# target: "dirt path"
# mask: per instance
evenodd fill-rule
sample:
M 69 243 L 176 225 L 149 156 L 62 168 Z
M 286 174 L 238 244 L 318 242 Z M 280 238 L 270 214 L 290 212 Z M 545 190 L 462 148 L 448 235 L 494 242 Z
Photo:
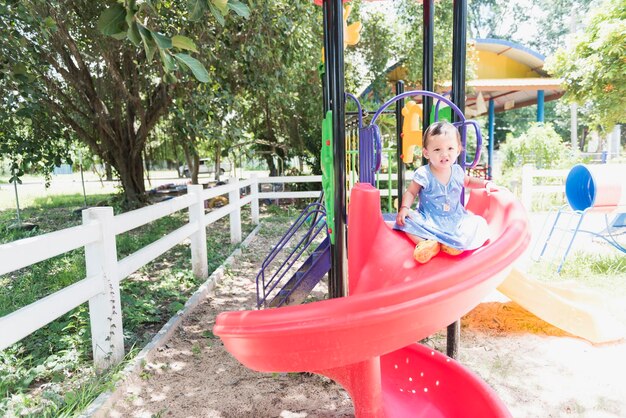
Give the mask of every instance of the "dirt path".
M 274 417 L 291 418 L 314 417 L 353 417 L 352 401 L 340 386 L 320 376 L 304 374 L 266 374 L 250 371 L 233 359 L 224 349 L 220 340 L 211 333 L 215 316 L 223 310 L 253 309 L 255 294 L 254 280 L 261 259 L 277 241 L 275 228 L 269 223 L 258 235 L 215 289 L 215 294 L 202 303 L 183 323 L 166 344 L 155 353 L 139 374 L 120 386 L 119 399 L 105 417 Z M 529 314 L 515 304 L 493 302 L 480 305 L 463 319 L 460 355 L 459 361 L 475 372 L 495 389 L 515 417 L 626 417 L 626 342 L 595 346 L 583 340 L 572 337 Z M 445 352 L 445 335 L 437 334 L 425 343 Z

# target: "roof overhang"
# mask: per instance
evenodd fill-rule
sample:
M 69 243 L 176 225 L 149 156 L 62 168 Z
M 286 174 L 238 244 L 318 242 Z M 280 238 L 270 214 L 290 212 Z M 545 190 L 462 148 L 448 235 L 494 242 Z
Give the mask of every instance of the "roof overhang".
M 472 80 L 466 83 L 470 91 L 466 96 L 466 110 L 476 116 L 487 112 L 489 100 L 493 99 L 495 112 L 498 112 L 515 109 L 536 104 L 539 90 L 544 92 L 544 102 L 556 100 L 563 96 L 565 91 L 562 87 L 562 80 L 553 78 L 515 78 L 513 79 L 492 79 Z

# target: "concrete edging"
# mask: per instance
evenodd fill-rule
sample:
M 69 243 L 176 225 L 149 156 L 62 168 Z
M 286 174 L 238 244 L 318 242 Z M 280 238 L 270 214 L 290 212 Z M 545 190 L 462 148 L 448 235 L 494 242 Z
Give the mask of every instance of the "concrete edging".
M 119 400 L 126 388 L 138 378 L 137 374 L 147 362 L 151 360 L 155 350 L 162 347 L 182 322 L 202 301 L 213 289 L 216 284 L 222 279 L 226 268 L 234 262 L 236 256 L 242 255 L 242 248 L 247 247 L 258 232 L 261 227 L 260 223 L 233 252 L 207 279 L 192 295 L 187 301 L 182 309 L 175 314 L 159 331 L 152 339 L 124 368 L 121 373 L 121 378 L 115 390 L 102 393 L 78 416 L 82 418 L 96 418 L 105 417 L 115 403 Z

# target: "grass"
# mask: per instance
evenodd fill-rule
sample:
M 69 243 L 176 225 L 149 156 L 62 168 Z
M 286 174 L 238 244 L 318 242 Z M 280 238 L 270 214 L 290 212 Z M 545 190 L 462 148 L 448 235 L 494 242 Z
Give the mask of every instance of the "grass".
M 96 374 L 92 367 L 91 339 L 87 304 L 83 304 L 0 353 L 0 416 L 64 417 L 76 415 L 101 393 L 111 388 L 117 378 L 117 372 L 124 364 L 103 374 Z M 183 244 L 175 247 L 121 282 L 121 292 L 125 342 L 128 361 L 132 358 L 153 336 L 183 305 L 204 280 L 194 277 L 191 271 L 189 245 Z M 85 277 L 84 250 L 78 249 L 13 273 L 0 276 L 0 317 L 10 313 Z M 23 210 L 23 218 L 38 225 L 37 229 L 30 231 L 7 228 L 13 220 L 13 210 L 0 211 L 0 244 L 81 224 L 80 209 L 84 202 L 81 194 L 65 196 L 48 196 L 33 200 L 33 204 Z M 184 212 L 165 217 L 117 237 L 118 260 L 153 242 L 187 222 L 187 216 Z M 214 270 L 237 248 L 231 242 L 227 217 L 207 227 L 207 237 L 209 272 Z M 245 237 L 253 228 L 248 208 L 242 208 L 242 231 Z M 87 202 L 110 200 L 111 195 L 104 195 Z M 115 207 L 116 214 L 122 210 Z
M 535 263 L 530 267 L 529 272 L 533 276 L 543 281 L 556 282 L 561 282 L 569 280 L 573 280 L 591 288 L 604 291 L 611 293 L 621 293 L 626 294 L 626 256 L 615 249 L 605 254 L 576 252 L 568 257 L 560 274 L 556 272 L 557 262 L 547 262 Z

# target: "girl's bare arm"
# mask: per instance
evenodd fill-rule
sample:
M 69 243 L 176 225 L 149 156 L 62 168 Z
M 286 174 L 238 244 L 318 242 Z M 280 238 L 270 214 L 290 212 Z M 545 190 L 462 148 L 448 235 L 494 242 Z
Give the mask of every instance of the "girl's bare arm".
M 406 216 L 408 216 L 410 209 L 413 204 L 416 197 L 419 193 L 422 187 L 421 185 L 414 181 L 411 182 L 404 193 L 402 197 L 401 205 L 400 205 L 396 219 L 396 223 L 401 226 L 404 226 Z

